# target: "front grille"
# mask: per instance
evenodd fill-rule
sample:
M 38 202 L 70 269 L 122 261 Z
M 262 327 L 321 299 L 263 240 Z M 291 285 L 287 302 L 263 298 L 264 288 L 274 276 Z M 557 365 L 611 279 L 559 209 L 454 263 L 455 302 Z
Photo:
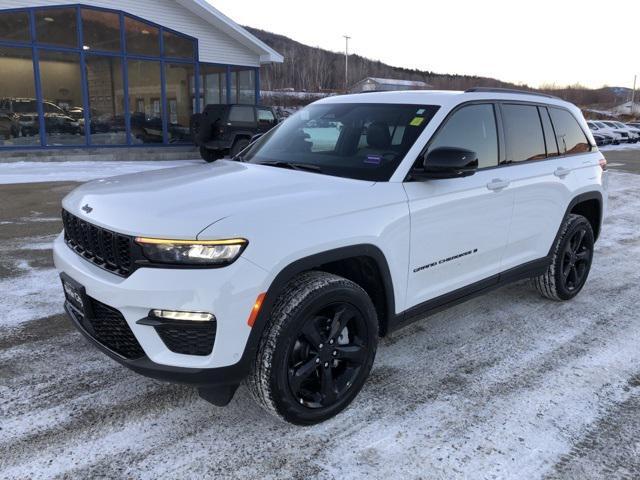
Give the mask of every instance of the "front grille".
M 88 314 L 82 321 L 84 328 L 90 335 L 103 345 L 114 352 L 128 359 L 137 359 L 143 357 L 145 353 L 122 315 L 119 311 L 100 302 L 92 298 L 89 298 L 92 314 L 90 319 Z
M 90 262 L 119 276 L 126 277 L 132 273 L 134 265 L 132 255 L 133 237 L 116 233 L 89 223 L 63 210 L 62 214 L 65 236 L 65 241 L 70 248 Z
M 215 340 L 216 330 L 216 325 L 215 321 L 211 321 L 195 325 L 194 324 L 184 325 L 168 324 L 155 326 L 156 331 L 169 350 L 175 353 L 204 356 L 211 354 Z

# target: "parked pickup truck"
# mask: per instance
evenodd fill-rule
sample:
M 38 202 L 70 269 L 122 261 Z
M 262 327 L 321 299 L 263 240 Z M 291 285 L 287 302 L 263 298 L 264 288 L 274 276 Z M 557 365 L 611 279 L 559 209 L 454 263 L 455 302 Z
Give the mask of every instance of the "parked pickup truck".
M 199 148 L 202 158 L 208 162 L 212 162 L 227 155 L 234 156 L 248 146 L 253 136 L 266 133 L 278 123 L 276 114 L 270 107 L 246 105 L 207 105 L 202 113 L 192 115 L 190 128 L 193 140 Z

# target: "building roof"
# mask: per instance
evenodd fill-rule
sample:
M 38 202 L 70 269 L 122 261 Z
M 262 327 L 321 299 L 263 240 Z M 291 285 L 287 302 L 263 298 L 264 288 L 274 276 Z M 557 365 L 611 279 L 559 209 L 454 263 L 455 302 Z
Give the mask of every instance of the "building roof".
M 283 63 L 284 57 L 229 18 L 215 8 L 206 0 L 176 0 L 176 2 L 228 35 L 251 50 L 259 54 L 261 63 Z

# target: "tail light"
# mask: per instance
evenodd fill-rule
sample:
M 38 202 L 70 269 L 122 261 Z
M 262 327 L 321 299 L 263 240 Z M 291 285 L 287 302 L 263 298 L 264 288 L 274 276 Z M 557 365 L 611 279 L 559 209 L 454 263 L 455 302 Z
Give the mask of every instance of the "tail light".
M 599 161 L 599 165 L 603 171 L 606 171 L 607 169 L 607 161 L 603 156 Z

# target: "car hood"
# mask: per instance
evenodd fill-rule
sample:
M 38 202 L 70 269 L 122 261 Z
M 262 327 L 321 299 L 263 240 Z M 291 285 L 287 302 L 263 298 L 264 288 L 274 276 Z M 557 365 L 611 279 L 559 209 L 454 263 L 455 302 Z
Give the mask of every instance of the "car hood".
M 157 170 L 96 180 L 78 187 L 63 199 L 63 208 L 71 213 L 99 226 L 124 234 L 180 239 L 193 239 L 206 229 L 208 238 L 215 238 L 222 234 L 242 236 L 254 220 L 269 221 L 273 224 L 311 221 L 316 218 L 338 215 L 363 207 L 374 183 L 276 167 L 221 160 L 214 163 Z M 208 228 L 219 223 L 229 225 L 227 229 Z

